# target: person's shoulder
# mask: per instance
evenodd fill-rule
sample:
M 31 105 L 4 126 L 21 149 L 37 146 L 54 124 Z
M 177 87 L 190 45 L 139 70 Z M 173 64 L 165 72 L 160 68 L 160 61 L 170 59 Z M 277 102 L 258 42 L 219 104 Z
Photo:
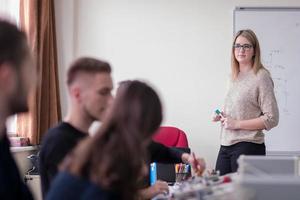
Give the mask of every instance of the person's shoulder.
M 69 124 L 64 122 L 62 122 L 53 127 L 48 130 L 45 134 L 45 140 L 50 139 L 51 139 L 58 136 L 61 137 L 64 135 L 68 134 L 69 133 L 71 129 Z
M 259 87 L 263 87 L 267 88 L 274 87 L 274 82 L 271 76 L 271 74 L 267 69 L 263 68 L 259 70 L 257 74 L 258 85 Z
M 65 197 L 67 199 L 79 199 L 89 185 L 87 181 L 68 172 L 64 171 L 60 172 L 59 172 L 51 184 L 51 187 L 47 195 L 47 200 L 49 199 L 53 200 L 58 199 L 62 199 L 60 198 Z
M 45 133 L 42 143 L 44 145 L 51 145 L 52 143 L 56 143 L 60 141 L 65 141 L 70 133 L 70 128 L 67 123 L 63 122 L 62 122 L 51 128 Z
M 88 184 L 86 183 L 88 182 L 83 179 L 70 173 L 71 172 L 64 171 L 62 171 L 58 173 L 56 180 L 56 182 L 61 182 L 76 183 L 81 183 Z
M 89 182 L 85 190 L 82 195 L 82 199 L 105 199 L 116 200 L 120 199 L 120 198 L 119 194 L 113 191 L 114 190 L 105 189 L 94 183 L 90 181 Z
M 66 171 L 61 171 L 56 177 L 52 184 L 52 188 L 50 190 L 48 194 L 49 199 L 58 199 L 63 196 L 65 197 L 66 196 L 70 198 L 68 199 L 73 199 L 77 197 L 80 197 L 80 199 L 112 199 L 110 200 L 117 199 L 115 200 L 120 199 L 118 195 L 112 191 L 104 189 L 97 184 L 93 182 L 86 178 L 77 176 L 72 174 L 71 173 Z
M 258 70 L 257 75 L 257 76 L 259 80 L 263 79 L 267 79 L 271 78 L 271 76 L 270 72 L 266 69 L 264 68 L 262 68 Z

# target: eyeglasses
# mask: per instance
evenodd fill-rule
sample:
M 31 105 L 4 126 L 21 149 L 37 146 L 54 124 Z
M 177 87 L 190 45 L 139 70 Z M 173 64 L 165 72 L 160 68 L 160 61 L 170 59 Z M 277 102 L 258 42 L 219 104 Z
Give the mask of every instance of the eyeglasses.
M 238 44 L 237 44 L 233 45 L 233 46 L 235 50 L 239 50 L 244 49 L 242 50 L 249 51 L 253 46 L 250 44 L 242 44 L 244 45 Z

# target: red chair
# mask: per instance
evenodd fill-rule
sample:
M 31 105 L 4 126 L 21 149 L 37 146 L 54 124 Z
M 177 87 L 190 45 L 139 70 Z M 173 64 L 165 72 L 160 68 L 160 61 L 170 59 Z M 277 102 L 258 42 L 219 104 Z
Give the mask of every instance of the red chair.
M 172 147 L 183 148 L 187 148 L 189 147 L 188 144 L 187 137 L 184 131 L 181 130 L 175 127 L 167 126 L 161 126 L 155 135 L 153 136 L 153 140 L 160 143 L 166 145 L 164 146 Z

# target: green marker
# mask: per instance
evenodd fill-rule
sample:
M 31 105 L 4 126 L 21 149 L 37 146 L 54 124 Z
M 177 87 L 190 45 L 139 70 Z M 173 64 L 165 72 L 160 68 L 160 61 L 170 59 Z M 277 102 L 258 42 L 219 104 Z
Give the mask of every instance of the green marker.
M 218 116 L 219 115 L 224 118 L 223 114 L 222 113 L 219 109 L 216 109 L 215 112 Z

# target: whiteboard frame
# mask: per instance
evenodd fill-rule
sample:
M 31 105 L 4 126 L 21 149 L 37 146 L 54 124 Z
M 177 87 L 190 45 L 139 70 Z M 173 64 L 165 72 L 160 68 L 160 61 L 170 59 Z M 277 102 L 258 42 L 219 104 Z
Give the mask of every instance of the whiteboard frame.
M 236 30 L 235 24 L 236 20 L 235 19 L 237 10 L 238 11 L 300 11 L 300 7 L 235 7 L 235 9 L 233 11 L 233 36 L 234 36 L 236 31 L 235 28 Z

